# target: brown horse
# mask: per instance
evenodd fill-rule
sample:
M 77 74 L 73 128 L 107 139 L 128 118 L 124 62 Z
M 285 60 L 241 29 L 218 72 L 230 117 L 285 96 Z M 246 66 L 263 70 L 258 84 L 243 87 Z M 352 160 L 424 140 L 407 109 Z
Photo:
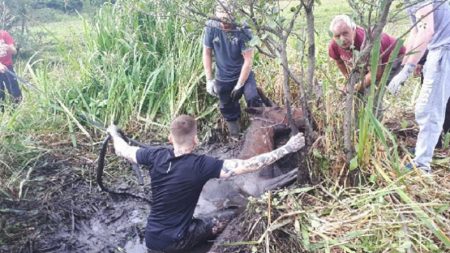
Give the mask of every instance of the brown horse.
M 239 159 L 247 159 L 256 155 L 268 152 L 274 149 L 274 138 L 276 133 L 289 130 L 287 112 L 286 108 L 277 107 L 269 107 L 247 108 L 247 112 L 251 115 L 250 118 L 251 122 L 244 137 L 244 142 L 241 151 L 238 156 Z M 292 108 L 292 116 L 295 126 L 301 131 L 304 127 L 304 115 L 302 110 L 298 108 Z
M 279 173 L 275 173 L 271 166 L 261 171 L 237 176 L 226 179 L 220 179 L 210 180 L 204 187 L 195 211 L 196 215 L 203 215 L 226 208 L 233 207 L 245 207 L 248 196 L 259 196 L 267 190 L 277 188 L 295 179 L 296 175 L 295 170 L 283 175 Z M 282 131 L 289 131 L 288 120 L 285 108 L 277 107 L 263 107 L 259 108 L 250 108 L 246 110 L 251 115 L 251 123 L 244 136 L 244 142 L 241 150 L 238 156 L 239 159 L 246 159 L 264 153 L 269 152 L 274 149 L 276 133 Z M 303 111 L 297 108 L 293 108 L 292 113 L 294 122 L 299 130 L 303 129 L 304 124 Z

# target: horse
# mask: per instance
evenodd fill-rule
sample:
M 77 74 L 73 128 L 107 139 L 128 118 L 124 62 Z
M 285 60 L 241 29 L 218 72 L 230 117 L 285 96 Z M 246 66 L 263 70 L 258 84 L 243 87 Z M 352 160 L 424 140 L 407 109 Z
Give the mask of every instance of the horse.
M 281 175 L 280 171 L 273 167 L 268 167 L 259 171 L 242 175 L 231 177 L 227 179 L 216 179 L 210 180 L 205 185 L 200 196 L 194 215 L 200 216 L 209 214 L 221 210 L 229 208 L 235 208 L 238 210 L 246 206 L 248 196 L 258 197 L 268 190 L 275 189 L 295 180 L 296 176 L 296 169 Z M 269 152 L 273 150 L 275 146 L 275 138 L 278 133 L 289 131 L 287 112 L 285 108 L 274 106 L 270 107 L 247 108 L 247 112 L 251 115 L 250 120 L 250 124 L 244 136 L 244 141 L 241 149 L 237 157 L 239 159 L 247 159 L 263 153 Z M 304 122 L 303 111 L 298 108 L 293 108 L 292 113 L 292 117 L 296 128 L 300 130 L 304 130 Z

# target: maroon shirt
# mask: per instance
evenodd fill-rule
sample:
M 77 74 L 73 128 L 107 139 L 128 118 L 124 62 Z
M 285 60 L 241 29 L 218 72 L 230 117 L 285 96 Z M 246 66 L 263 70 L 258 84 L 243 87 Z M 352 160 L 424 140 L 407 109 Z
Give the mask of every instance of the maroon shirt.
M 352 50 L 349 50 L 339 47 L 334 39 L 330 42 L 328 50 L 329 55 L 332 59 L 337 60 L 343 60 L 347 66 L 352 66 L 352 62 L 353 54 Z M 397 40 L 393 37 L 385 33 L 381 33 L 381 50 L 380 48 L 381 55 L 381 61 L 383 65 L 387 63 L 389 59 L 391 53 L 395 47 L 395 44 Z M 365 38 L 365 30 L 360 27 L 356 27 L 356 35 L 354 41 L 354 49 L 360 52 L 360 50 Z M 406 50 L 403 46 L 400 50 L 399 55 L 404 55 Z
M 14 45 L 14 40 L 11 35 L 7 32 L 3 30 L 0 30 L 0 43 L 2 42 L 8 45 Z M 1 63 L 6 66 L 11 66 L 13 65 L 12 54 L 8 53 L 4 56 L 0 57 L 0 63 Z

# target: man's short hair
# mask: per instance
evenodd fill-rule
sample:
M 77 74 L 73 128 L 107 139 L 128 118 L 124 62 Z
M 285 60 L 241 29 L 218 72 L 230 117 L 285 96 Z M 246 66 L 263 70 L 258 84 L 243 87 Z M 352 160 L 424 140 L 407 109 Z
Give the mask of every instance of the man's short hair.
M 338 23 L 342 22 L 346 23 L 350 28 L 354 30 L 356 27 L 356 25 L 354 21 L 347 15 L 338 15 L 334 17 L 330 24 L 330 25 L 329 29 L 332 33 L 334 28 Z
M 170 132 L 173 138 L 173 140 L 176 144 L 181 145 L 187 144 L 197 133 L 197 125 L 196 121 L 192 116 L 186 115 L 180 115 L 173 120 L 170 126 Z

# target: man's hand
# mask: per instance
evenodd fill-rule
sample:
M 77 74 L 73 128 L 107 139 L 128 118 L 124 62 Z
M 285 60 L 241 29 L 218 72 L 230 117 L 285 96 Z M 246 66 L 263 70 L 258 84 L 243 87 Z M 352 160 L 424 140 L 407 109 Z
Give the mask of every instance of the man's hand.
M 0 73 L 5 73 L 8 69 L 5 65 L 0 63 Z
M 244 82 L 243 84 L 237 83 L 234 87 L 232 91 L 231 92 L 231 96 L 232 100 L 236 101 L 237 100 L 238 100 L 241 95 L 241 89 L 245 84 Z
M 287 151 L 290 152 L 295 152 L 299 150 L 303 147 L 305 146 L 305 140 L 303 134 L 304 133 L 298 133 L 290 138 L 288 142 L 284 145 Z
M 210 79 L 212 80 L 207 80 L 206 87 L 207 92 L 211 95 L 217 97 L 218 95 L 215 89 L 215 79 Z
M 116 125 L 112 124 L 106 129 L 108 130 L 106 130 L 108 134 L 112 137 L 120 137 L 119 131 L 120 131 L 118 127 Z
M 120 130 L 116 125 L 112 124 L 107 128 L 107 132 L 112 138 L 115 152 L 117 155 L 122 157 L 133 163 L 137 163 L 137 160 L 136 155 L 139 148 L 135 146 L 131 146 L 127 143 L 125 141 L 120 134 Z
M 391 94 L 396 95 L 399 91 L 401 87 L 401 86 L 414 71 L 416 66 L 415 64 L 409 64 L 411 63 L 407 64 L 406 64 L 398 74 L 392 79 L 387 87 L 387 89 Z

